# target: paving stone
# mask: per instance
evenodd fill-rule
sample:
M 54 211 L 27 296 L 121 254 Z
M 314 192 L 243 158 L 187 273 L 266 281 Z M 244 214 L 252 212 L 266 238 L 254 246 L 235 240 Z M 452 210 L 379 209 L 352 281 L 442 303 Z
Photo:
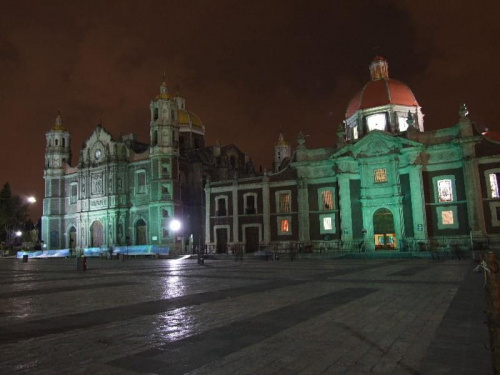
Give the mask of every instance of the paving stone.
M 430 373 L 491 374 L 491 355 L 488 348 L 488 333 L 480 294 L 482 285 L 481 275 L 471 273 L 475 265 L 466 261 L 390 260 L 345 260 L 281 262 L 256 262 L 207 261 L 203 267 L 190 260 L 133 260 L 122 262 L 91 259 L 87 273 L 77 273 L 72 259 L 30 261 L 24 264 L 16 260 L 0 259 L 0 373 L 41 374 L 190 374 L 426 374 Z

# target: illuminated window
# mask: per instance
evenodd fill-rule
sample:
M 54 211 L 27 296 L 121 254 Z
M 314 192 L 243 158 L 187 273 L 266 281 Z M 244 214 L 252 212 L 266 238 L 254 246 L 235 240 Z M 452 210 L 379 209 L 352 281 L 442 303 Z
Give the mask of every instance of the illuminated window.
M 450 179 L 444 179 L 442 180 L 438 180 L 437 184 L 438 188 L 438 198 L 439 202 L 451 202 L 453 201 L 453 197 L 452 180 Z
M 452 210 L 442 210 L 441 213 L 442 224 L 445 225 L 453 225 L 454 223 L 454 214 Z
M 498 198 L 500 197 L 498 183 L 497 175 L 493 173 L 491 174 L 489 174 L 490 190 L 491 194 L 491 198 Z
M 144 171 L 139 171 L 141 172 L 137 172 L 136 179 L 137 177 L 137 193 L 142 194 L 146 193 L 146 172 Z
M 332 222 L 332 218 L 330 217 L 324 217 L 323 220 L 323 229 L 326 230 L 331 230 L 333 229 Z
M 352 131 L 353 139 L 358 139 L 359 137 L 358 129 L 356 125 L 355 127 L 352 128 Z
M 286 219 L 282 219 L 281 222 L 280 227 L 280 231 L 288 233 L 290 230 L 290 225 L 289 220 Z
M 367 117 L 367 123 L 368 129 L 369 131 L 376 130 L 385 130 L 386 128 L 386 117 L 385 113 L 378 113 L 380 114 L 375 114 Z
M 291 224 L 292 220 L 291 216 L 280 216 L 276 218 L 277 220 L 277 229 L 278 235 L 292 235 L 292 228 Z
M 387 174 L 386 169 L 377 169 L 375 170 L 374 171 L 374 182 L 377 183 L 387 182 Z
M 398 117 L 398 119 L 399 131 L 402 132 L 406 131 L 408 128 L 407 118 L 403 117 Z
M 279 200 L 279 204 L 278 209 L 279 212 L 290 212 L 291 210 L 291 206 L 290 202 L 291 198 L 291 194 L 289 193 L 280 193 L 278 196 Z
M 333 200 L 333 191 L 331 190 L 324 190 L 321 192 L 322 202 L 322 209 L 325 210 L 330 210 L 334 209 Z

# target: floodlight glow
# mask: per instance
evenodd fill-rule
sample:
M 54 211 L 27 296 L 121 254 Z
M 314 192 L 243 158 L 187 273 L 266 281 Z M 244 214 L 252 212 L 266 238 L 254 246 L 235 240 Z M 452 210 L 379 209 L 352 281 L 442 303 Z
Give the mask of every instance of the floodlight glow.
M 20 237 L 22 234 L 22 232 L 20 231 L 16 231 L 15 233 L 17 237 Z
M 175 219 L 172 219 L 170 222 L 169 228 L 173 231 L 176 232 L 181 228 L 181 224 L 179 220 Z
M 31 196 L 27 198 L 27 201 L 30 203 L 34 203 L 36 202 L 36 198 L 33 196 Z

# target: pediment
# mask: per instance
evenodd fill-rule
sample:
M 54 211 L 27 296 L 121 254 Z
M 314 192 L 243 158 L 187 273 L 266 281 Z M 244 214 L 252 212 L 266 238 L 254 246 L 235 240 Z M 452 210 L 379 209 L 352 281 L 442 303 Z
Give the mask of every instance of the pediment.
M 401 153 L 403 149 L 412 148 L 420 148 L 424 146 L 420 143 L 409 140 L 403 137 L 392 135 L 383 131 L 377 131 L 376 130 L 365 135 L 362 139 L 339 150 L 331 158 L 336 158 L 344 156 L 351 156 L 356 158 L 369 157 L 373 157 L 397 153 Z
M 120 154 L 127 158 L 126 146 L 121 142 L 115 141 L 107 130 L 100 125 L 98 125 L 85 143 L 80 155 L 84 163 L 99 164 L 103 162 L 108 161 L 112 158 L 117 158 Z

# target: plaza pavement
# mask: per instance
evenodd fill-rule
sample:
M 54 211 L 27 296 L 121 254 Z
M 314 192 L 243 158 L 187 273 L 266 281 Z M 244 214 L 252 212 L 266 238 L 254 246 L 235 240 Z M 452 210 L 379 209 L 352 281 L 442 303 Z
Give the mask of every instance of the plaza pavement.
M 475 264 L 468 260 L 310 260 L 252 261 L 208 260 L 199 266 L 194 259 L 174 260 L 132 259 L 124 261 L 89 259 L 87 272 L 77 272 L 75 259 L 30 260 L 26 263 L 13 259 L 0 259 L 0 374 L 323 374 L 492 374 L 488 329 L 485 323 L 483 282 L 482 274 L 472 272 Z

